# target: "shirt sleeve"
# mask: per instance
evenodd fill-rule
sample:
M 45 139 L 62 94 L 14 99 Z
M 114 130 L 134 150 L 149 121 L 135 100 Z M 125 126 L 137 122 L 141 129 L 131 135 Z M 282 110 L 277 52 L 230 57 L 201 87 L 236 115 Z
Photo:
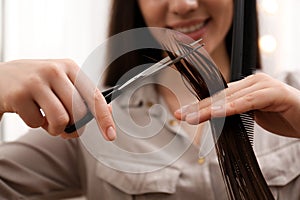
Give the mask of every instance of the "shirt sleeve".
M 18 140 L 13 142 L 3 143 L 0 147 L 0 199 L 54 199 L 77 196 L 81 194 L 80 185 L 80 181 L 77 151 L 78 143 L 76 139 L 69 140 L 65 140 L 59 137 L 53 137 L 39 129 L 30 132 Z
M 300 69 L 296 69 L 294 70 L 285 72 L 284 74 L 283 72 L 283 82 L 284 82 L 293 87 L 299 90 L 300 90 L 300 78 L 299 80 L 300 74 Z

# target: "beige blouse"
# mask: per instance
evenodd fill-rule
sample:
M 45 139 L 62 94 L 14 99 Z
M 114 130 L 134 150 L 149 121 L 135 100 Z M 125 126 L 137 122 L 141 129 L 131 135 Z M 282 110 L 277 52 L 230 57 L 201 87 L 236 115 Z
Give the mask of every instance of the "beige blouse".
M 130 199 L 140 200 L 145 199 L 194 199 L 213 200 L 228 199 L 214 149 L 199 160 L 199 147 L 194 145 L 186 134 L 179 122 L 157 104 L 160 100 L 151 86 L 146 86 L 133 94 L 125 95 L 117 99 L 113 105 L 113 113 L 117 126 L 118 139 L 114 142 L 106 142 L 102 137 L 94 121 L 90 122 L 80 139 L 65 140 L 49 136 L 40 129 L 32 130 L 18 141 L 2 144 L 0 148 L 0 199 L 57 199 L 82 195 L 90 199 L 119 199 L 123 200 Z M 300 143 L 298 139 L 281 137 L 267 132 L 256 125 L 254 139 L 254 148 L 263 173 L 276 199 L 300 200 Z M 297 87 L 300 87 L 296 74 L 286 74 L 282 79 Z

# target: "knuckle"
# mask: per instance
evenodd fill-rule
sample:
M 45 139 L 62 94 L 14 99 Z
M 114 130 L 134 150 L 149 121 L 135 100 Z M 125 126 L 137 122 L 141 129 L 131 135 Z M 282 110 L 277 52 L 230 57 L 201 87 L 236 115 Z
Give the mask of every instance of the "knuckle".
M 236 106 L 236 102 L 234 101 L 230 102 L 229 103 L 229 107 L 231 108 L 235 108 Z
M 58 115 L 52 123 L 50 123 L 50 127 L 48 132 L 52 135 L 58 135 L 62 133 L 62 131 L 63 133 L 65 128 L 69 123 L 69 119 L 68 115 L 64 114 L 60 114 L 62 115 Z
M 42 69 L 44 70 L 44 73 L 46 73 L 46 76 L 55 77 L 53 78 L 60 77 L 63 73 L 62 68 L 60 63 L 53 61 L 52 61 L 48 63 L 46 68 Z
M 269 77 L 270 76 L 264 73 L 258 73 L 256 77 L 258 79 L 268 79 Z
M 56 123 L 58 127 L 66 126 L 69 122 L 69 116 L 66 114 L 60 114 L 62 115 L 58 115 L 56 118 Z
M 255 83 L 260 82 L 258 81 L 264 82 L 270 79 L 270 76 L 264 73 L 257 73 L 257 74 L 250 76 L 252 77 L 252 81 Z
M 251 81 L 249 82 L 254 83 L 257 75 L 259 74 L 253 74 L 255 75 L 251 75 L 247 76 L 244 80 Z
M 43 82 L 42 78 L 40 76 L 32 75 L 27 78 L 25 84 L 24 82 L 24 87 L 29 88 L 40 86 Z
M 77 68 L 77 64 L 71 59 L 67 59 L 69 58 L 66 59 L 62 59 L 62 61 L 65 65 L 72 66 L 76 66 Z
M 54 136 L 58 136 L 60 134 L 54 129 L 50 128 L 49 127 L 47 131 L 50 135 Z
M 256 98 L 254 94 L 250 93 L 251 94 L 248 94 L 243 97 L 246 102 L 249 103 L 253 102 L 255 99 Z
M 257 97 L 253 94 L 249 94 L 243 97 L 245 101 L 245 102 L 251 110 L 255 108 L 255 107 L 254 103 L 256 98 L 259 98 Z
M 237 114 L 238 112 L 237 108 L 236 103 L 237 102 L 233 101 L 229 103 L 229 110 L 228 108 L 226 112 L 231 115 L 233 114 Z
M 75 63 L 76 62 L 71 59 L 61 59 L 61 61 L 66 69 L 77 70 L 79 69 L 79 66 Z

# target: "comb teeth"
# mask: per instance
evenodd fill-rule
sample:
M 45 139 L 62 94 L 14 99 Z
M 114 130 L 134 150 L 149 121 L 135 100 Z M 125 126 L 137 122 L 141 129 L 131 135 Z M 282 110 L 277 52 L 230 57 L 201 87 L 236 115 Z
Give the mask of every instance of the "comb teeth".
M 247 135 L 252 147 L 253 147 L 254 135 L 254 114 L 251 110 L 251 112 L 247 112 L 247 113 L 240 114 L 241 119 L 247 134 Z

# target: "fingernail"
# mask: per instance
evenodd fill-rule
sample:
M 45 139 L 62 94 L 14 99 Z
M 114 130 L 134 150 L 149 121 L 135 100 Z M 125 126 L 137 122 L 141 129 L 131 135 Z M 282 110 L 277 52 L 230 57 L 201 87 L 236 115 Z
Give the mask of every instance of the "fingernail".
M 220 110 L 224 109 L 223 108 L 223 106 L 221 105 L 214 105 L 210 108 L 215 111 Z
M 185 120 L 189 123 L 195 123 L 199 122 L 198 112 L 194 112 L 189 114 L 188 114 L 185 119 L 187 119 Z
M 178 114 L 183 115 L 187 114 L 187 112 L 188 108 L 187 110 L 188 106 L 184 106 L 182 107 L 174 112 L 176 113 L 174 114 Z
M 181 109 L 179 109 L 175 111 L 174 114 L 177 115 L 181 116 L 182 114 L 182 113 Z
M 211 107 L 211 113 L 212 117 L 221 117 L 226 115 L 226 112 L 224 106 L 220 105 L 215 105 Z
M 111 126 L 107 129 L 107 136 L 110 141 L 112 141 L 116 139 L 116 133 L 115 129 Z

